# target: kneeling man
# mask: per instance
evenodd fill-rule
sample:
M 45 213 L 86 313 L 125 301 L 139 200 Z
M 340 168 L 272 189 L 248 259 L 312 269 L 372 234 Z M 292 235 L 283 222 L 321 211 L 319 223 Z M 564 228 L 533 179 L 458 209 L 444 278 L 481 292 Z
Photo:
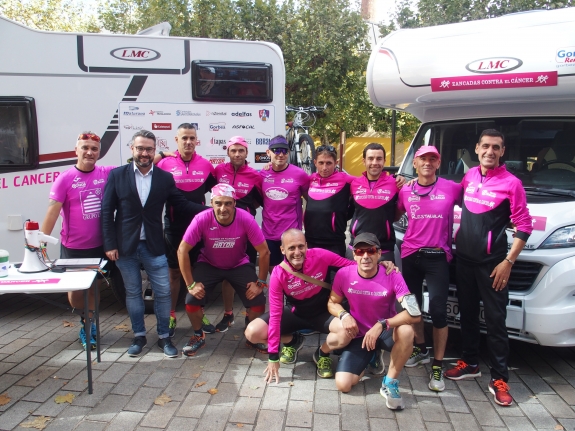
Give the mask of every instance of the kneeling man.
M 338 390 L 348 392 L 360 379 L 364 371 L 375 356 L 383 367 L 382 348 L 391 352 L 391 359 L 387 374 L 384 378 L 380 392 L 386 399 L 386 406 L 391 409 L 404 409 L 404 404 L 399 391 L 397 378 L 411 354 L 414 333 L 411 325 L 421 321 L 421 314 L 414 297 L 409 291 L 400 273 L 393 272 L 389 274 L 377 264 L 381 254 L 380 244 L 375 234 L 363 233 L 356 237 L 353 243 L 354 257 L 357 265 L 340 269 L 336 275 L 328 303 L 329 312 L 334 316 L 338 317 L 347 337 L 353 338 L 351 342 L 344 348 L 337 366 L 335 379 Z M 348 301 L 350 308 L 349 313 L 341 305 L 345 297 Z M 397 315 L 396 311 L 396 301 L 400 302 L 404 310 Z
M 183 355 L 194 356 L 200 348 L 205 347 L 205 335 L 202 329 L 203 306 L 206 304 L 207 296 L 221 281 L 228 281 L 241 299 L 244 307 L 249 308 L 248 317 L 250 321 L 264 312 L 266 300 L 262 290 L 267 287 L 266 280 L 269 267 L 269 250 L 262 232 L 253 216 L 245 210 L 236 210 L 236 200 L 235 189 L 227 184 L 220 183 L 212 188 L 211 209 L 202 212 L 194 218 L 185 233 L 178 250 L 178 257 L 180 269 L 189 291 L 186 298 L 186 311 L 194 330 L 194 334 L 183 348 Z M 254 264 L 250 263 L 246 252 L 248 240 L 259 254 L 259 278 L 256 274 Z M 201 240 L 204 244 L 197 261 L 192 268 L 190 263 L 189 252 Z

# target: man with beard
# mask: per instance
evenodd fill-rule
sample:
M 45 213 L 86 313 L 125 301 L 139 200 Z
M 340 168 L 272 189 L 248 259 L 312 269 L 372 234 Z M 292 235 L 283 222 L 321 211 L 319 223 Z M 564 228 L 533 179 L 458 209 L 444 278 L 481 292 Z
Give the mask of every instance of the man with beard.
M 135 337 L 128 351 L 129 356 L 138 356 L 147 343 L 144 319 L 144 306 L 140 268 L 143 266 L 149 276 L 154 294 L 154 309 L 157 321 L 157 329 L 159 337 L 158 346 L 167 357 L 178 357 L 178 351 L 173 345 L 169 337 L 169 323 L 171 299 L 168 269 L 163 238 L 162 215 L 166 200 L 180 211 L 194 215 L 204 210 L 204 206 L 186 200 L 176 187 L 173 175 L 160 169 L 153 169 L 153 160 L 156 147 L 156 138 L 154 134 L 144 129 L 134 134 L 131 144 L 133 162 L 111 171 L 105 188 L 102 206 L 102 219 L 104 246 L 107 258 L 115 262 L 122 275 L 126 291 L 126 305 L 131 321 Z

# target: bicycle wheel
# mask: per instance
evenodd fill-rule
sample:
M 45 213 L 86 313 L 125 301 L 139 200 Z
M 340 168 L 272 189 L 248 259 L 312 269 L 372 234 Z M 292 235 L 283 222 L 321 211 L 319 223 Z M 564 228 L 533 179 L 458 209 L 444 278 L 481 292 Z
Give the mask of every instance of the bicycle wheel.
M 286 134 L 286 138 L 289 148 L 290 151 L 289 156 L 289 163 L 297 166 L 297 155 L 295 143 L 295 130 L 291 127 Z
M 312 138 L 307 134 L 303 134 L 299 136 L 299 143 L 301 154 L 301 164 L 298 166 L 303 169 L 306 173 L 311 174 L 316 172 L 316 168 L 313 162 L 315 155 L 315 145 Z

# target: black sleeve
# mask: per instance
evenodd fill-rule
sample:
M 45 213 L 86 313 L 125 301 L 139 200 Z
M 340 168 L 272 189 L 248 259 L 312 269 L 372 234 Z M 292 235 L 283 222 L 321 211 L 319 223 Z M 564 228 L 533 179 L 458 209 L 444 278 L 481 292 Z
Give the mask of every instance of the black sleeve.
M 203 211 L 210 208 L 203 205 L 187 200 L 180 190 L 176 186 L 173 178 L 171 174 L 168 178 L 169 183 L 168 186 L 168 201 L 170 205 L 174 207 L 176 211 L 180 211 L 190 214 L 194 216 Z
M 207 177 L 207 178 L 204 184 L 205 184 L 205 191 L 207 192 L 211 190 L 213 186 L 217 184 L 218 182 L 215 177 L 211 174 Z

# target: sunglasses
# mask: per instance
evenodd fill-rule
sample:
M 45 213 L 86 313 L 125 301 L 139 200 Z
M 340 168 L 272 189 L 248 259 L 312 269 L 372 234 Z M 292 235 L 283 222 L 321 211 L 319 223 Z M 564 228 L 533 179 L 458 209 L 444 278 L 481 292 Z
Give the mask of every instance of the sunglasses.
M 96 142 L 100 142 L 100 137 L 94 134 L 89 134 L 83 133 L 78 136 L 78 141 L 83 140 L 91 140 Z
M 288 151 L 287 149 L 283 148 L 275 148 L 270 150 L 276 155 L 287 155 Z
M 324 152 L 322 151 L 327 151 L 332 153 L 336 153 L 336 150 L 334 146 L 330 145 L 322 145 L 318 147 L 317 146 L 316 153 Z
M 364 256 L 365 253 L 367 253 L 369 257 L 377 253 L 379 249 L 376 247 L 369 247 L 371 248 L 361 249 L 354 249 L 354 255 L 357 256 Z
M 137 146 L 135 148 L 138 153 L 145 153 L 143 152 L 151 153 L 155 152 L 155 147 L 145 147 Z

